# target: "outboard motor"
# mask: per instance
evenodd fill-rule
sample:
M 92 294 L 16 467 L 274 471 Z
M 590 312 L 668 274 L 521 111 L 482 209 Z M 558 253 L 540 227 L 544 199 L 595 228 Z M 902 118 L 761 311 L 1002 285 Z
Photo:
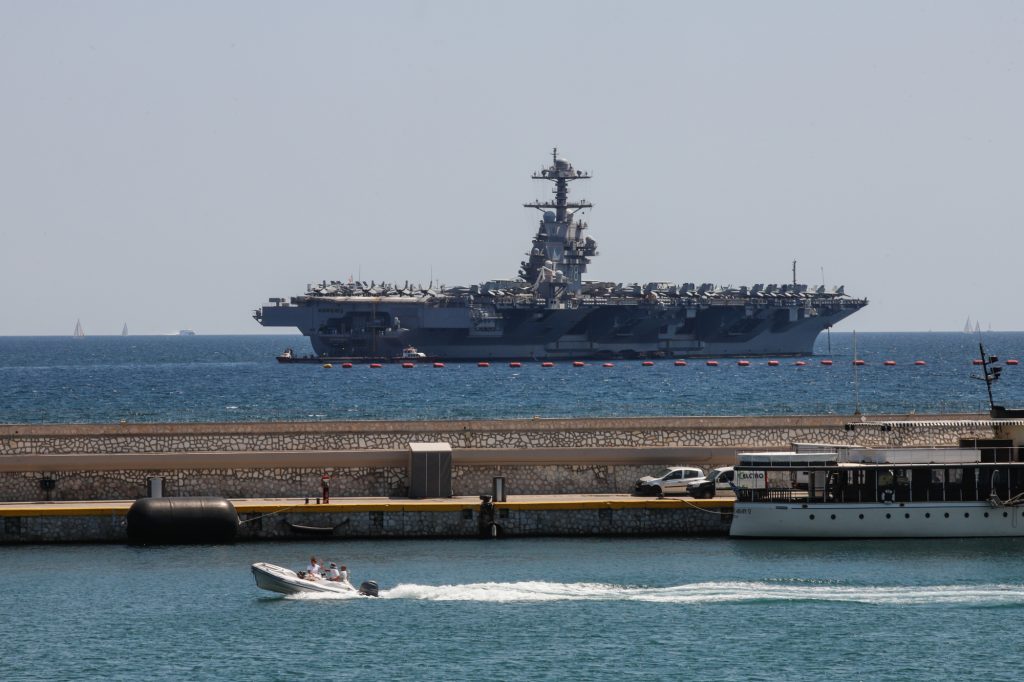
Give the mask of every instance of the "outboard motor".
M 375 581 L 369 580 L 371 581 L 365 581 L 361 583 L 358 590 L 359 594 L 366 596 L 379 597 L 379 589 L 378 585 Z

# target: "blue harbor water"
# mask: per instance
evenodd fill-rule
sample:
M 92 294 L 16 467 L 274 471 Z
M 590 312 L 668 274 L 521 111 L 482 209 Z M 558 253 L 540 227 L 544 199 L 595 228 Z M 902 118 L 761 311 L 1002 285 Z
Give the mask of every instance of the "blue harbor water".
M 562 680 L 566 679 L 867 680 L 1016 679 L 1024 636 L 1016 622 L 1024 613 L 1024 539 L 812 542 L 740 541 L 725 538 L 513 539 L 509 540 L 327 541 L 160 548 L 107 545 L 0 546 L 2 680 L 298 680 Z M 581 416 L 852 413 L 975 412 L 987 410 L 986 386 L 973 378 L 978 338 L 968 334 L 857 334 L 857 355 L 868 363 L 854 371 L 852 334 L 822 336 L 815 357 L 799 368 L 791 357 L 770 368 L 762 357 L 741 368 L 733 358 L 711 368 L 698 359 L 681 368 L 666 360 L 644 368 L 636 361 L 557 367 L 457 364 L 444 367 L 323 369 L 317 365 L 280 365 L 272 358 L 287 346 L 304 349 L 302 338 L 254 336 L 210 337 L 0 338 L 0 420 L 6 423 L 488 418 Z M 256 560 L 301 568 L 310 554 L 348 564 L 356 580 L 377 579 L 382 598 L 286 598 L 259 591 L 248 570 Z M 985 344 L 1006 369 L 995 387 L 997 402 L 1024 407 L 1024 366 L 1004 366 L 1005 358 L 1024 358 L 1024 333 L 985 334 Z
M 794 366 L 794 358 L 779 358 L 779 366 L 769 367 L 766 358 L 752 358 L 750 367 L 739 367 L 734 359 L 722 359 L 718 368 L 693 359 L 683 368 L 666 359 L 644 368 L 638 360 L 617 361 L 612 369 L 593 361 L 579 369 L 564 361 L 549 369 L 528 361 L 516 370 L 499 361 L 484 369 L 473 363 L 451 363 L 439 370 L 428 364 L 407 370 L 398 365 L 325 369 L 316 364 L 278 364 L 273 358 L 288 346 L 307 353 L 308 342 L 299 336 L 91 337 L 0 337 L 0 421 L 7 423 L 85 422 L 220 422 L 225 421 L 415 419 L 703 415 L 851 414 L 859 407 L 862 414 L 987 412 L 987 393 L 972 360 L 978 356 L 978 335 L 958 333 L 858 333 L 856 355 L 868 364 L 854 369 L 852 333 L 821 335 L 814 356 L 802 367 Z M 1007 366 L 995 389 L 997 404 L 1024 405 L 1024 365 Z M 1024 359 L 1024 333 L 986 333 L 986 349 L 1002 359 Z M 822 358 L 833 358 L 833 366 L 820 365 Z
M 0 547 L 3 678 L 7 680 L 322 680 L 618 680 L 1009 680 L 1018 677 L 1024 634 L 1018 620 L 1024 613 L 1021 539 L 815 542 L 651 538 L 630 540 L 365 541 L 249 544 L 216 547 L 136 548 L 117 546 Z M 311 554 L 348 564 L 356 580 L 377 579 L 382 598 L 294 598 L 259 591 L 249 575 L 249 563 L 262 560 L 299 568 Z

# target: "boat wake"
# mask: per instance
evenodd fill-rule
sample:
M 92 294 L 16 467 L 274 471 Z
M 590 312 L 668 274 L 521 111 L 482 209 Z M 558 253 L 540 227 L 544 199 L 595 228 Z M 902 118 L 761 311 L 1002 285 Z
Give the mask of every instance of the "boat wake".
M 518 603 L 568 601 L 614 601 L 677 604 L 818 601 L 889 605 L 913 605 L 1024 606 L 1024 585 L 1005 584 L 965 585 L 861 586 L 821 581 L 797 581 L 705 582 L 666 587 L 623 586 L 597 583 L 562 583 L 537 581 L 504 583 L 496 582 L 436 586 L 415 584 L 402 584 L 380 591 L 380 598 L 389 599 L 433 601 L 467 601 L 505 603 Z M 287 599 L 358 599 L 364 597 L 354 594 L 304 594 L 288 596 Z

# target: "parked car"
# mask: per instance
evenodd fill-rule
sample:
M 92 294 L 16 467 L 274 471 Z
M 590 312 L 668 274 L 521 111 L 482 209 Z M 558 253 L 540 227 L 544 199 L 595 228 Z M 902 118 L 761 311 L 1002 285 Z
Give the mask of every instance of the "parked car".
M 702 498 L 709 499 L 714 497 L 718 491 L 731 491 L 734 478 L 733 466 L 715 468 L 705 477 L 691 481 L 687 486 L 686 490 L 687 494 L 695 498 Z
M 704 477 L 704 473 L 701 469 L 694 467 L 670 467 L 660 476 L 646 476 L 636 480 L 634 494 L 659 496 L 670 493 L 684 493 L 689 482 Z

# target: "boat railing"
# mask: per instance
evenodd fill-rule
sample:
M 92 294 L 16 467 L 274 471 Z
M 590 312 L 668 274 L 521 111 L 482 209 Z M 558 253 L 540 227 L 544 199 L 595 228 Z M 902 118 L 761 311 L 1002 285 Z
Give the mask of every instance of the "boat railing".
M 804 502 L 808 501 L 808 491 L 803 489 L 781 488 L 755 489 L 739 488 L 735 490 L 736 496 L 738 502 L 778 502 L 783 503 Z

